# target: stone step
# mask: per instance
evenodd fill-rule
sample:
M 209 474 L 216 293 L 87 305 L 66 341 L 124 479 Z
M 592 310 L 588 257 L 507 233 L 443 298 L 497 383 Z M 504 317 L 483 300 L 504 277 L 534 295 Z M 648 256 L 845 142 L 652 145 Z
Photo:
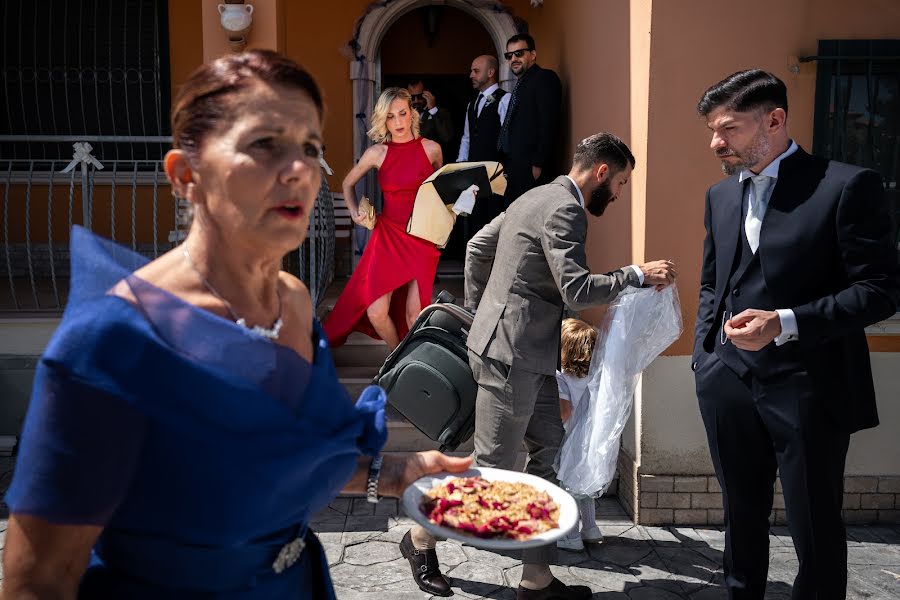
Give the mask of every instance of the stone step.
M 345 379 L 350 380 L 363 379 L 372 380 L 377 374 L 380 367 L 374 366 L 341 365 L 336 368 L 339 379 L 343 380 Z
M 365 388 L 372 384 L 373 377 L 348 377 L 342 376 L 339 372 L 339 381 L 347 390 L 351 397 L 355 399 L 359 397 L 359 396 Z
M 354 332 L 343 346 L 333 349 L 332 354 L 335 365 L 338 369 L 345 367 L 372 367 L 377 371 L 382 365 L 389 354 L 388 346 L 382 341 L 377 341 Z

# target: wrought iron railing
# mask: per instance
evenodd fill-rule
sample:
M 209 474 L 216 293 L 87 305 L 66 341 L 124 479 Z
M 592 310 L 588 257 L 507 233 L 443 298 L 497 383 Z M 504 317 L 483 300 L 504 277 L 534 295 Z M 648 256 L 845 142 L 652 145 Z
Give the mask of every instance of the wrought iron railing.
M 68 141 L 74 150 L 71 160 L 0 158 L 1 212 L 0 217 L 0 313 L 24 314 L 39 312 L 58 313 L 65 305 L 69 283 L 69 232 L 74 224 L 79 224 L 151 258 L 157 257 L 183 240 L 189 223 L 186 202 L 173 197 L 160 160 L 104 160 L 93 148 L 108 143 L 171 144 L 171 138 L 163 136 L 126 137 L 122 136 L 29 136 L 0 136 L 0 143 L 19 142 L 57 144 Z M 334 214 L 330 191 L 324 176 L 305 244 L 285 259 L 285 267 L 303 280 L 309 288 L 314 303 L 318 305 L 333 277 L 334 261 Z

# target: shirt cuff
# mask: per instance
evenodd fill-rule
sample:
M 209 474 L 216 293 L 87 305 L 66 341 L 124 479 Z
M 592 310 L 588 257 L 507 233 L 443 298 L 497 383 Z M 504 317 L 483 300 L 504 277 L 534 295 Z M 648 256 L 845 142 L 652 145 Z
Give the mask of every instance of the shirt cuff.
M 781 334 L 774 339 L 776 346 L 780 346 L 788 342 L 797 340 L 799 336 L 797 321 L 794 312 L 790 309 L 777 309 L 776 311 L 779 317 L 781 324 Z
M 636 273 L 639 280 L 639 285 L 643 286 L 644 282 L 644 275 L 640 268 L 636 265 L 629 265 L 629 268 L 633 269 L 635 273 Z
M 432 115 L 436 115 L 438 111 L 438 107 L 434 107 L 428 110 L 428 112 Z

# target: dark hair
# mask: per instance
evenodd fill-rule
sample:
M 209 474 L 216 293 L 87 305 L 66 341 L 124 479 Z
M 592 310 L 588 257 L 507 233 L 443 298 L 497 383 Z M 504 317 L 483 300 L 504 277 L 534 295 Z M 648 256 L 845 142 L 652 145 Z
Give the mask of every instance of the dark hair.
M 747 112 L 755 109 L 772 110 L 776 108 L 782 108 L 786 113 L 788 109 L 787 92 L 785 84 L 773 74 L 757 69 L 751 69 L 734 73 L 707 89 L 698 103 L 697 112 L 702 116 L 706 116 L 715 109 L 724 106 L 729 110 L 741 112 Z
M 536 47 L 534 38 L 530 35 L 526 33 L 520 33 L 514 35 L 507 40 L 506 45 L 507 46 L 513 43 L 521 41 L 525 42 L 528 50 L 535 50 Z
M 587 169 L 597 164 L 604 163 L 609 165 L 617 172 L 625 168 L 628 162 L 633 169 L 636 161 L 628 146 L 619 138 L 612 133 L 602 132 L 590 136 L 580 141 L 576 147 L 573 162 L 578 169 Z
M 243 53 L 225 56 L 205 64 L 193 72 L 181 88 L 175 100 L 171 118 L 173 147 L 184 151 L 190 156 L 197 157 L 207 136 L 221 123 L 229 120 L 228 109 L 232 107 L 227 97 L 251 86 L 254 80 L 299 89 L 305 92 L 316 106 L 319 118 L 323 118 L 324 106 L 319 87 L 307 71 L 291 60 L 271 50 L 251 50 Z

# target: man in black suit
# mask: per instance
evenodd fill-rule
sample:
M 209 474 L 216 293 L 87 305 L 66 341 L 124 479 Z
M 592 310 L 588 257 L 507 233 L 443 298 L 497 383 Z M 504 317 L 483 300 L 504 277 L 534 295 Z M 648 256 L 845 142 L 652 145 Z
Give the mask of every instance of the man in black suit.
M 557 151 L 561 97 L 561 83 L 556 73 L 537 65 L 534 39 L 529 34 L 517 34 L 508 39 L 504 56 L 517 79 L 500 132 L 497 144 L 507 176 L 506 204 L 510 203 L 526 191 L 552 181 L 557 174 L 551 172 L 553 159 Z
M 841 512 L 845 460 L 851 433 L 878 425 L 865 327 L 893 315 L 900 300 L 900 277 L 880 175 L 872 171 L 812 156 L 797 146 L 786 131 L 787 97 L 785 84 L 770 73 L 754 70 L 735 73 L 707 90 L 697 106 L 712 132 L 711 147 L 729 178 L 711 187 L 706 194 L 704 243 L 699 306 L 692 363 L 700 409 L 707 434 L 714 467 L 723 492 L 726 527 L 724 559 L 725 582 L 730 599 L 763 599 L 767 577 L 769 523 L 776 470 L 780 473 L 789 527 L 800 563 L 792 598 L 845 598 L 847 575 L 847 548 Z
M 452 117 L 448 109 L 437 106 L 437 101 L 432 92 L 428 90 L 422 80 L 418 79 L 409 83 L 407 89 L 413 98 L 411 104 L 420 116 L 420 133 L 422 137 L 438 142 L 442 148 L 443 156 L 450 157 L 452 149 L 448 146 L 453 138 L 453 128 Z

